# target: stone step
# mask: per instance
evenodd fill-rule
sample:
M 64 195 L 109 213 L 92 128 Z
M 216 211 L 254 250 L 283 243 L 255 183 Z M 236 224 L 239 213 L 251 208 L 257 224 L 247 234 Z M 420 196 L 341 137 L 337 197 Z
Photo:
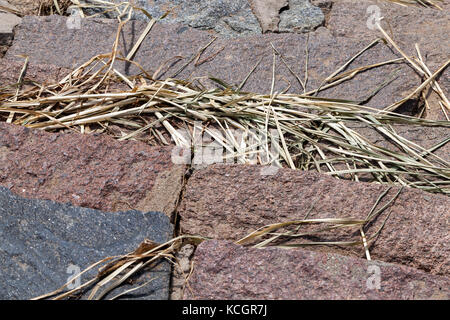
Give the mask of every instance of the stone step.
M 264 175 L 264 171 L 259 166 L 218 164 L 194 172 L 188 181 L 179 212 L 181 219 L 180 225 L 184 234 L 200 235 L 214 239 L 237 241 L 259 228 L 271 224 L 304 219 L 307 212 L 311 209 L 308 219 L 329 218 L 346 218 L 365 219 L 381 194 L 389 187 L 379 184 L 339 180 L 323 174 L 285 169 L 280 169 L 272 175 Z M 435 274 L 448 275 L 450 270 L 449 256 L 450 248 L 447 240 L 450 199 L 443 195 L 431 194 L 414 189 L 404 188 L 394 202 L 367 226 L 365 232 L 367 237 L 374 235 L 386 219 L 384 227 L 376 240 L 370 243 L 369 251 L 373 259 L 388 262 L 403 264 Z M 307 238 L 299 242 L 322 241 L 362 241 L 357 227 L 352 229 L 335 229 L 315 238 Z M 337 252 L 358 257 L 365 257 L 364 247 L 360 245 L 351 247 L 321 246 L 307 247 L 316 250 Z M 377 210 L 395 196 L 400 188 L 394 186 L 377 206 Z M 303 226 L 300 231 L 311 231 L 311 227 Z M 315 229 L 330 225 L 319 225 Z
M 207 87 L 212 88 L 218 85 L 207 77 L 214 77 L 238 87 L 261 58 L 261 62 L 249 77 L 242 90 L 264 93 L 269 93 L 271 89 L 273 64 L 273 50 L 271 44 L 282 54 L 286 63 L 296 76 L 292 74 L 280 58 L 276 59 L 275 92 L 304 93 L 297 79 L 305 79 L 305 50 L 308 36 L 304 34 L 268 34 L 230 39 L 219 37 L 202 53 L 198 60 L 192 62 L 178 74 L 177 73 L 199 50 L 210 42 L 214 36 L 208 31 L 193 29 L 183 25 L 156 23 L 141 45 L 133 59 L 151 73 L 163 66 L 158 76 L 162 79 L 175 76 L 184 79 L 198 77 L 200 82 Z M 21 25 L 17 27 L 13 45 L 8 51 L 6 58 L 17 59 L 17 55 L 24 54 L 29 55 L 31 63 L 52 64 L 67 68 L 75 68 L 96 55 L 110 52 L 117 32 L 118 23 L 111 19 L 81 19 L 78 30 L 69 18 L 57 16 L 47 17 L 25 17 Z M 380 91 L 367 104 L 378 109 L 400 100 L 418 86 L 421 80 L 411 68 L 405 64 L 391 64 L 372 69 L 358 75 L 354 79 L 319 93 L 319 96 L 356 101 L 362 101 L 389 79 L 393 79 L 395 73 L 398 77 Z M 309 34 L 308 73 L 307 91 L 316 89 L 326 78 L 371 42 L 377 38 L 376 34 L 357 39 L 333 35 L 327 28 L 321 28 Z M 378 43 L 375 47 L 361 55 L 348 69 L 351 69 L 394 59 L 400 57 L 384 44 Z M 141 21 L 132 21 L 125 25 L 119 39 L 119 50 L 125 57 L 147 24 Z M 130 75 L 141 72 L 138 68 L 132 64 L 117 61 L 116 68 L 123 73 Z M 183 58 L 169 60 L 179 55 Z
M 408 267 L 333 254 L 314 252 L 302 249 L 262 248 L 264 249 L 250 248 L 236 245 L 231 242 L 211 240 L 201 243 L 196 250 L 194 260 L 194 268 L 185 290 L 184 298 L 204 300 L 258 300 L 271 299 L 298 300 L 302 299 L 323 300 L 355 300 L 378 299 L 401 300 L 438 299 L 447 300 L 450 296 L 450 281 L 448 277 L 431 275 Z
M 118 141 L 107 135 L 101 135 L 69 133 L 51 133 L 0 122 L 0 185 L 8 188 L 15 193 L 24 197 L 51 200 L 104 211 L 122 211 L 126 210 L 155 211 L 163 212 L 171 219 L 178 201 L 184 180 L 185 165 L 172 164 L 171 155 L 172 147 L 153 147 L 139 141 Z
M 369 9 L 375 5 L 392 27 L 393 37 L 407 54 L 416 55 L 415 44 L 419 45 L 422 54 L 431 70 L 435 70 L 444 63 L 448 55 L 449 41 L 442 32 L 437 32 L 448 19 L 445 11 L 409 6 L 405 8 L 386 3 L 363 0 L 355 4 L 350 1 L 320 1 L 314 2 L 322 7 L 331 7 L 326 25 L 309 34 L 309 90 L 314 89 L 329 75 L 369 43 L 381 35 L 370 23 Z M 272 42 L 299 78 L 304 79 L 306 35 L 287 33 L 259 35 L 234 39 L 224 39 L 220 37 L 206 49 L 198 61 L 203 63 L 195 67 L 193 62 L 178 76 L 182 78 L 200 76 L 214 76 L 232 84 L 239 85 L 260 58 L 264 59 L 244 86 L 245 91 L 270 92 L 272 73 Z M 117 22 L 111 19 L 84 20 L 74 23 L 73 18 L 53 17 L 27 17 L 17 29 L 15 43 L 8 56 L 13 57 L 19 54 L 26 54 L 38 63 L 56 63 L 60 66 L 72 68 L 91 58 L 93 55 L 110 51 L 117 29 Z M 186 26 L 187 21 L 170 20 L 185 24 L 158 23 L 143 42 L 134 59 L 147 69 L 154 71 L 166 62 L 168 58 L 181 55 L 184 59 L 169 64 L 167 72 L 160 73 L 161 77 L 171 76 L 206 44 L 212 39 L 212 34 L 207 31 L 192 29 Z M 397 79 L 378 93 L 368 104 L 374 107 L 380 108 L 399 100 L 419 84 L 421 80 L 411 68 L 403 64 L 386 66 L 370 70 L 343 84 L 325 91 L 318 95 L 361 101 L 398 70 Z M 380 62 L 400 57 L 384 45 L 379 44 L 358 58 L 348 69 Z M 278 58 L 277 65 L 275 91 L 280 92 L 289 87 L 289 92 L 302 92 L 299 82 Z M 139 34 L 144 30 L 146 23 L 141 21 L 132 21 L 125 28 L 118 47 L 124 55 L 130 50 Z M 118 63 L 119 70 L 131 74 L 138 72 L 137 68 L 131 65 Z M 442 80 L 445 88 L 449 77 L 443 76 Z M 210 81 L 203 81 L 206 86 L 214 86 Z M 84 48 L 80 52 L 72 48 Z M 155 4 L 155 14 L 159 7 Z
M 4 187 L 0 187 L 0 259 L 1 270 L 0 275 L 0 299 L 28 299 L 52 292 L 68 282 L 69 278 L 94 263 L 107 257 L 126 254 L 135 250 L 145 238 L 162 244 L 172 238 L 173 226 L 164 213 L 131 211 L 121 212 L 106 212 L 43 200 L 25 199 L 14 194 Z M 127 290 L 143 284 L 153 278 L 155 279 L 143 287 L 127 295 L 128 299 L 168 299 L 171 265 L 164 261 L 150 271 L 134 276 L 132 285 L 127 283 L 113 290 L 106 298 L 110 298 Z M 99 268 L 94 268 L 87 273 L 82 275 L 80 285 L 95 277 Z
M 401 7 L 389 3 L 369 0 L 353 1 L 316 0 L 311 2 L 326 11 L 326 25 L 309 34 L 308 91 L 317 87 L 329 75 L 369 43 L 382 34 L 373 27 L 374 13 L 384 17 L 383 26 L 408 55 L 416 55 L 415 43 L 419 45 L 422 56 L 432 72 L 440 67 L 448 57 L 449 41 L 441 31 L 448 19 L 446 11 L 414 6 Z M 219 39 L 209 46 L 198 60 L 200 64 L 195 67 L 193 62 L 179 74 L 179 78 L 214 76 L 237 86 L 246 76 L 261 57 L 262 62 L 249 79 L 243 89 L 249 91 L 270 92 L 272 79 L 272 42 L 300 79 L 304 79 L 306 35 L 284 33 L 249 36 L 238 39 Z M 112 19 L 92 19 L 76 21 L 71 18 L 55 16 L 51 17 L 27 17 L 22 25 L 17 28 L 15 44 L 7 56 L 13 58 L 19 54 L 26 54 L 38 63 L 56 63 L 60 66 L 72 68 L 91 58 L 95 54 L 109 52 L 117 30 L 117 22 Z M 157 23 L 133 59 L 152 72 L 162 65 L 167 65 L 166 72 L 160 72 L 160 77 L 167 77 L 172 75 L 215 36 L 210 31 L 193 29 L 188 26 L 201 27 L 189 22 L 188 12 L 196 12 L 194 3 L 183 2 L 182 8 L 178 7 L 165 20 L 173 23 Z M 411 67 L 404 64 L 385 66 L 369 70 L 336 87 L 323 91 L 319 96 L 361 101 L 395 74 L 397 78 L 374 96 L 368 105 L 377 108 L 381 108 L 399 100 L 420 84 L 421 79 Z M 347 70 L 400 57 L 384 45 L 379 44 L 358 58 Z M 303 93 L 299 82 L 278 58 L 276 74 L 275 91 L 280 92 L 287 88 L 288 92 Z M 118 47 L 124 55 L 130 51 L 135 40 L 145 27 L 146 22 L 133 20 L 124 30 Z M 446 119 L 439 105 L 439 98 L 430 92 L 427 102 L 432 106 L 425 114 L 432 119 Z M 151 4 L 141 3 L 157 17 L 168 8 L 164 3 Z M 134 65 L 118 63 L 118 69 L 129 74 L 140 72 Z M 439 79 L 448 95 L 448 68 Z M 300 0 L 291 1 L 288 10 L 282 9 L 281 16 L 289 15 Z M 420 102 L 414 97 L 410 105 L 400 112 L 410 113 Z M 202 83 L 210 88 L 217 84 L 202 78 Z M 169 61 L 166 59 L 181 55 L 182 59 Z M 236 23 L 246 23 L 245 19 L 237 19 Z M 448 4 L 443 4 L 444 8 L 448 8 Z M 72 48 L 84 48 L 77 51 Z

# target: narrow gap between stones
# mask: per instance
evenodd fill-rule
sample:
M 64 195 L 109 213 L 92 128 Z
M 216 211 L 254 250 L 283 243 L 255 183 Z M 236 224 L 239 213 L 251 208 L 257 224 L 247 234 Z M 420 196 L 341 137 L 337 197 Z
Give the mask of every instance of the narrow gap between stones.
M 194 169 L 191 164 L 193 160 L 193 155 L 191 152 L 191 159 L 190 163 L 186 165 L 186 168 L 182 183 L 182 187 L 173 213 L 173 219 L 174 229 L 173 238 L 177 237 L 181 235 L 181 218 L 179 214 L 179 206 L 180 206 L 185 194 L 188 181 L 194 171 Z M 177 289 L 174 290 L 175 282 L 174 284 L 175 272 L 176 267 L 172 263 L 169 281 L 169 300 L 176 300 L 172 298 L 176 295 L 174 293 Z M 179 253 L 183 247 L 182 244 L 179 249 L 174 254 L 176 258 Z M 193 251 L 188 258 L 190 262 L 195 251 L 195 246 Z
M 187 185 L 188 181 L 194 170 L 190 164 L 188 164 L 183 178 L 182 187 L 173 214 L 174 234 L 174 238 L 180 235 L 181 231 L 180 218 L 179 211 L 179 207 L 183 199 Z

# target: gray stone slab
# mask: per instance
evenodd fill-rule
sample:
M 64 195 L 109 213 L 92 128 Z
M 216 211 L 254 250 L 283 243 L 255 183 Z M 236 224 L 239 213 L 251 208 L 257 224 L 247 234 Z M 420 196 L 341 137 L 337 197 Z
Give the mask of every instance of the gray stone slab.
M 4 56 L 9 47 L 12 43 L 13 38 L 14 34 L 13 31 L 15 26 L 20 23 L 22 19 L 15 14 L 13 14 L 19 12 L 15 7 L 10 4 L 5 0 L 0 0 L 0 58 Z
M 307 0 L 289 0 L 289 5 L 288 10 L 283 10 L 280 15 L 279 32 L 307 32 L 312 31 L 323 24 L 324 20 L 324 16 L 320 8 L 314 6 Z
M 183 24 L 191 27 L 206 30 L 212 30 L 223 36 L 229 37 L 242 36 L 253 34 L 262 34 L 262 29 L 257 18 L 258 10 L 254 10 L 256 6 L 264 6 L 264 2 L 255 3 L 252 8 L 248 0 L 211 0 L 207 1 L 201 0 L 136 0 L 134 2 L 136 6 L 144 9 L 151 15 L 156 18 L 163 16 L 168 10 L 172 10 L 170 14 L 164 18 L 162 22 L 177 23 Z M 313 30 L 323 24 L 324 20 L 324 16 L 320 8 L 314 6 L 307 0 L 289 0 L 280 17 L 280 31 L 285 32 L 307 32 Z M 139 20 L 148 20 L 148 16 L 136 9 L 132 17 Z M 84 9 L 88 15 L 102 13 L 103 9 Z M 117 11 L 110 11 L 101 15 L 108 18 L 115 18 L 117 15 Z M 83 0 L 82 3 L 95 3 L 95 1 Z M 119 4 L 123 2 L 122 0 L 114 0 L 113 2 Z M 126 5 L 124 4 L 118 8 L 123 11 Z M 76 10 L 72 12 L 76 14 Z
M 0 299 L 29 299 L 55 290 L 66 283 L 78 266 L 82 270 L 95 262 L 109 256 L 124 254 L 135 250 L 145 238 L 161 243 L 170 240 L 174 228 L 163 213 L 151 212 L 144 213 L 137 211 L 110 213 L 85 208 L 81 208 L 45 200 L 29 200 L 14 195 L 7 189 L 0 186 Z M 170 272 L 171 267 L 167 262 L 163 262 L 150 271 L 139 274 L 132 285 L 127 283 L 116 289 L 105 298 L 111 297 L 154 278 L 148 285 L 123 297 L 133 299 L 168 299 Z M 83 283 L 91 278 L 98 271 L 94 270 L 81 277 Z

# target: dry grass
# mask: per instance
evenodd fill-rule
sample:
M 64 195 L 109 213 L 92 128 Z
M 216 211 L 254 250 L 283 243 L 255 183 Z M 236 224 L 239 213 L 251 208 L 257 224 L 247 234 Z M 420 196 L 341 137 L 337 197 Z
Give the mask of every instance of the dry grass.
M 193 149 L 193 132 L 199 129 L 211 136 L 227 153 L 226 157 L 236 158 L 239 163 L 251 163 L 285 165 L 293 169 L 315 170 L 340 178 L 356 180 L 369 179 L 377 182 L 419 188 L 426 191 L 449 194 L 450 190 L 450 169 L 448 161 L 436 156 L 434 151 L 448 144 L 449 137 L 442 137 L 442 141 L 428 150 L 400 135 L 394 129 L 395 125 L 450 128 L 449 121 L 433 121 L 393 113 L 397 108 L 429 86 L 439 94 L 443 106 L 448 110 L 450 106 L 436 79 L 450 62 L 446 61 L 441 68 L 432 74 L 421 59 L 420 52 L 418 58 L 407 57 L 380 26 L 381 32 L 387 41 L 403 55 L 403 59 L 427 79 L 424 83 L 406 97 L 381 111 L 347 101 L 319 98 L 313 96 L 316 92 L 353 78 L 356 74 L 381 65 L 402 62 L 398 59 L 370 66 L 344 71 L 359 55 L 379 41 L 373 42 L 324 80 L 318 89 L 300 95 L 271 92 L 267 94 L 246 93 L 229 87 L 218 79 L 213 79 L 227 87 L 223 90 L 201 88 L 190 82 L 174 79 L 154 80 L 155 76 L 144 72 L 137 78 L 126 77 L 113 68 L 116 60 L 126 60 L 137 65 L 131 60 L 117 56 L 118 36 L 122 27 L 131 18 L 132 7 L 126 20 L 120 23 L 112 53 L 97 56 L 82 65 L 57 83 L 45 85 L 35 84 L 25 89 L 21 89 L 22 73 L 17 84 L 1 89 L 0 117 L 8 122 L 46 130 L 68 129 L 82 133 L 106 129 L 111 123 L 122 128 L 121 140 L 135 138 L 145 131 L 161 143 L 167 143 L 156 126 L 161 124 L 177 146 Z M 391 143 L 392 148 L 373 143 L 363 133 L 351 128 L 357 126 L 366 128 L 378 133 Z M 242 145 L 232 133 L 232 129 L 239 129 L 251 144 Z M 275 141 L 273 131 L 277 134 L 282 144 L 275 146 L 275 153 L 280 153 L 280 160 L 270 150 L 270 141 Z M 143 35 L 149 32 L 156 20 L 151 19 Z M 178 129 L 191 133 L 190 140 L 181 135 Z M 131 52 L 136 51 L 144 37 L 141 36 Z M 196 128 L 198 120 L 204 124 L 205 128 Z M 123 90 L 110 90 L 119 83 Z M 277 57 L 277 50 L 273 49 L 274 62 Z M 275 67 L 274 63 L 273 85 L 275 80 Z
M 105 131 L 112 124 L 121 128 L 120 140 L 137 139 L 144 131 L 164 144 L 164 134 L 159 131 L 161 127 L 176 145 L 193 150 L 192 139 L 186 139 L 177 129 L 183 128 L 193 136 L 198 128 L 196 122 L 201 121 L 205 126 L 201 130 L 207 133 L 239 163 L 278 164 L 301 170 L 316 170 L 335 177 L 359 181 L 368 176 L 377 183 L 418 188 L 425 191 L 446 194 L 450 193 L 450 163 L 433 153 L 449 143 L 450 137 L 442 137 L 442 141 L 431 148 L 427 149 L 400 135 L 394 129 L 395 125 L 450 128 L 450 121 L 434 121 L 398 114 L 393 111 L 411 98 L 429 87 L 438 94 L 443 108 L 449 110 L 448 101 L 436 78 L 448 66 L 449 61 L 444 62 L 439 70 L 432 72 L 426 66 L 417 47 L 417 57 L 406 56 L 398 45 L 380 28 L 380 32 L 388 43 L 404 57 L 397 59 L 346 71 L 352 62 L 363 52 L 372 48 L 376 40 L 325 79 L 317 89 L 301 94 L 288 94 L 273 92 L 262 94 L 239 91 L 243 84 L 233 89 L 216 78 L 226 89 L 206 89 L 187 81 L 169 78 L 162 81 L 143 70 L 139 77 L 126 77 L 113 67 L 116 60 L 126 60 L 138 66 L 132 59 L 132 53 L 126 58 L 117 56 L 118 39 L 122 27 L 130 18 L 133 8 L 130 7 L 121 20 L 112 52 L 93 57 L 58 82 L 44 85 L 36 83 L 23 87 L 23 72 L 19 75 L 17 83 L 0 89 L 0 119 L 15 124 L 52 131 L 64 129 L 79 132 Z M 381 208 L 376 209 L 391 187 L 387 187 L 365 219 L 346 218 L 308 219 L 308 214 L 301 220 L 270 225 L 253 232 L 236 243 L 242 244 L 251 243 L 257 248 L 281 242 L 284 247 L 307 245 L 362 245 L 369 260 L 368 243 L 377 237 L 389 217 L 389 214 L 376 232 L 366 235 L 368 225 L 395 201 L 401 190 Z M 403 99 L 381 110 L 342 100 L 320 98 L 313 96 L 319 91 L 339 84 L 366 70 L 382 65 L 401 62 L 409 64 L 427 80 Z M 99 299 L 104 297 L 138 271 L 163 259 L 174 262 L 174 253 L 184 240 L 199 243 L 206 238 L 194 236 L 182 236 L 161 245 L 145 241 L 134 252 L 116 257 L 108 257 L 88 267 L 84 273 L 103 264 L 97 275 L 77 289 L 65 291 L 68 284 L 53 292 L 37 298 L 64 299 L 91 287 L 89 299 Z M 289 244 L 288 240 L 313 235 L 319 236 L 327 232 L 349 228 L 349 232 L 360 231 L 361 239 L 352 241 L 316 242 Z M 377 132 L 396 147 L 390 149 L 371 142 L 367 136 L 351 127 L 363 126 Z M 279 159 L 271 153 L 268 139 L 261 139 L 260 131 L 270 138 L 275 131 L 282 142 L 274 148 L 280 155 Z M 255 143 L 245 146 L 233 136 L 232 129 L 238 129 Z M 301 225 L 320 225 L 316 230 L 300 233 Z M 143 35 L 150 32 L 155 20 L 151 19 Z M 136 51 L 144 37 L 140 36 L 132 51 Z M 283 59 L 273 47 L 273 59 Z M 307 81 L 307 73 L 303 80 L 297 78 L 301 84 Z
M 329 218 L 309 219 L 308 217 L 315 204 L 313 204 L 306 214 L 304 219 L 273 224 L 262 227 L 239 240 L 235 243 L 243 245 L 250 244 L 257 248 L 266 247 L 270 245 L 274 245 L 284 248 L 291 248 L 307 246 L 321 246 L 325 245 L 330 246 L 362 246 L 368 260 L 370 260 L 369 243 L 378 237 L 385 224 L 389 220 L 390 213 L 386 214 L 382 222 L 376 231 L 367 236 L 366 235 L 372 222 L 383 214 L 395 201 L 402 191 L 401 187 L 396 194 L 383 205 L 379 208 L 378 207 L 381 202 L 387 195 L 391 189 L 389 186 L 386 190 L 381 193 L 368 214 L 365 219 L 358 219 L 353 217 L 337 218 Z M 313 241 L 309 240 L 300 242 L 291 240 L 303 239 L 313 237 L 320 239 L 324 236 L 330 235 L 330 231 L 332 232 L 338 229 L 345 229 L 346 236 L 350 238 L 359 232 L 362 238 L 351 240 L 329 241 Z M 302 227 L 307 225 L 314 227 L 300 232 Z
M 441 0 L 387 0 L 387 1 L 404 6 L 409 5 L 419 5 L 425 7 L 433 7 L 442 10 L 442 8 L 438 5 L 443 1 Z
M 41 7 L 40 10 L 40 15 L 51 15 L 53 14 L 66 15 L 68 14 L 67 10 L 73 3 L 73 1 L 69 0 L 48 0 L 44 2 L 43 2 Z
M 10 8 L 6 8 L 0 5 L 0 9 L 13 13 L 19 16 L 32 15 L 36 15 L 40 16 L 56 14 L 63 15 L 68 15 L 67 9 L 77 1 L 67 0 L 10 0 L 9 2 L 17 8 L 17 10 L 11 10 Z
M 166 260 L 173 264 L 177 263 L 174 255 L 184 240 L 197 244 L 207 239 L 202 237 L 188 236 L 181 236 L 170 240 L 162 244 L 156 243 L 147 239 L 140 244 L 137 249 L 130 253 L 118 256 L 107 257 L 89 266 L 70 280 L 60 288 L 52 292 L 34 298 L 31 300 L 38 300 L 50 298 L 53 300 L 59 300 L 78 297 L 83 294 L 89 293 L 87 300 L 99 300 L 103 299 L 115 289 L 135 275 L 135 274 L 144 269 L 148 270 L 159 264 L 161 261 Z M 97 275 L 74 289 L 67 290 L 70 284 L 94 268 L 98 269 Z M 154 278 L 143 284 L 109 298 L 109 300 L 113 300 L 139 289 L 150 283 Z

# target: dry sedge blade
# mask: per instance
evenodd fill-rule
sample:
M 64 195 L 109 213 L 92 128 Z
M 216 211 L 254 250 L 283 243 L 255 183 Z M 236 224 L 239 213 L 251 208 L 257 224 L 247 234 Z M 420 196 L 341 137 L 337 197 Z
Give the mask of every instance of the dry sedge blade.
M 253 232 L 241 239 L 235 242 L 237 244 L 243 244 L 247 243 L 252 240 L 256 239 L 277 229 L 292 225 L 307 224 L 311 224 L 328 223 L 333 224 L 356 225 L 360 225 L 364 224 L 364 220 L 349 218 L 322 218 L 320 219 L 313 219 L 297 220 L 286 222 L 273 224 L 265 226 Z
M 151 19 L 142 33 L 135 44 L 132 49 L 129 53 L 126 58 L 127 60 L 131 60 L 134 56 L 141 44 L 147 35 L 151 30 L 156 22 L 156 19 Z

